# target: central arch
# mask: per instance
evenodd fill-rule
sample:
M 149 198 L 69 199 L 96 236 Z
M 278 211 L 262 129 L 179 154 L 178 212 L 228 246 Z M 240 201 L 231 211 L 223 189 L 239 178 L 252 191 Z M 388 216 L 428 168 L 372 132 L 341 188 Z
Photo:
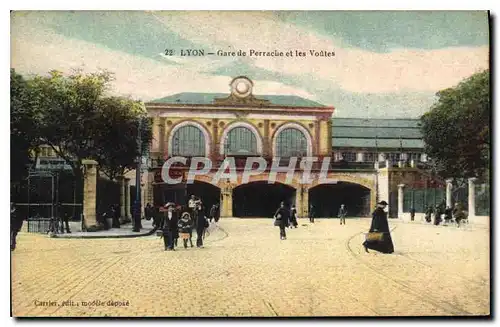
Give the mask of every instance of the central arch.
M 371 208 L 371 190 L 365 186 L 350 182 L 340 181 L 334 184 L 319 184 L 309 189 L 309 208 L 314 205 L 314 216 L 318 218 L 333 218 L 337 217 L 339 209 L 342 203 L 346 206 L 348 213 L 348 217 L 365 217 L 369 216 Z
M 240 185 L 233 189 L 233 215 L 236 217 L 263 217 L 270 218 L 274 215 L 282 200 L 289 206 L 295 203 L 296 190 L 291 186 L 277 182 L 272 184 L 267 183 L 267 181 L 256 181 Z

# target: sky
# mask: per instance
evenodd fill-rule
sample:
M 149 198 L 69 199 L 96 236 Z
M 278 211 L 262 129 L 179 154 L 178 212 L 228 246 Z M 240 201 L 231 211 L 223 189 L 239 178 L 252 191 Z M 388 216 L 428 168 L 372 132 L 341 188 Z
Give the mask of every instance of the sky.
M 182 92 L 229 93 L 229 83 L 233 77 L 244 75 L 254 81 L 254 95 L 297 95 L 335 108 L 334 117 L 387 118 L 417 118 L 429 109 L 436 100 L 435 92 L 454 86 L 467 77 L 489 67 L 489 36 L 488 17 L 485 11 L 264 11 L 243 12 L 191 11 L 18 11 L 11 14 L 11 67 L 23 75 L 44 74 L 54 69 L 69 73 L 75 69 L 91 72 L 106 70 L 114 73 L 113 92 L 145 101 L 151 100 Z M 260 51 L 299 51 L 307 53 L 306 57 L 249 57 L 249 49 Z M 248 56 L 226 57 L 206 54 L 219 51 L 246 51 Z M 180 56 L 180 50 L 200 49 L 205 51 L 205 56 Z M 336 52 L 334 57 L 317 57 L 309 55 L 309 50 Z M 164 55 L 166 48 L 175 51 L 173 56 Z

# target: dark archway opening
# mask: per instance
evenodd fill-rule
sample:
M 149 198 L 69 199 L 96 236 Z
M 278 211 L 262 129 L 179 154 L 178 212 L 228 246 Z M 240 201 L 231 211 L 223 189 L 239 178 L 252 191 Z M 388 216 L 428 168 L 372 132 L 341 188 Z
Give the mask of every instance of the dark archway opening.
M 335 184 L 323 184 L 313 187 L 309 192 L 309 206 L 313 204 L 315 216 L 319 218 L 328 218 L 337 217 L 340 206 L 343 204 L 347 207 L 348 213 L 348 217 L 365 217 L 370 215 L 370 190 L 367 188 L 358 184 L 343 182 L 339 182 Z
M 162 205 L 168 202 L 173 202 L 183 206 L 187 206 L 190 196 L 193 195 L 201 199 L 205 208 L 205 212 L 208 217 L 211 208 L 213 204 L 220 204 L 220 189 L 213 185 L 205 182 L 195 181 L 191 184 L 181 184 L 173 185 L 163 184 L 162 186 L 161 199 L 155 199 L 155 205 Z
M 233 215 L 236 217 L 272 217 L 278 208 L 281 201 L 285 201 L 286 205 L 289 206 L 295 203 L 295 190 L 293 187 L 280 183 L 268 184 L 267 181 L 261 181 L 240 185 L 233 190 Z

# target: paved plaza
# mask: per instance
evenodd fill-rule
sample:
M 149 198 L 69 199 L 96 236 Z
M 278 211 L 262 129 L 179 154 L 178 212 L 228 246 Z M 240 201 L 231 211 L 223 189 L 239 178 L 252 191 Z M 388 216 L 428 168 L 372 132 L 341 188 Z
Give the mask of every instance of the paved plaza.
M 163 252 L 163 242 L 156 236 L 122 239 L 52 239 L 42 235 L 20 233 L 18 247 L 12 254 L 12 314 L 19 317 L 46 316 L 303 316 L 489 315 L 490 297 L 489 264 L 489 230 L 483 226 L 468 226 L 464 228 L 425 225 L 420 222 L 408 223 L 389 220 L 396 252 L 390 255 L 371 252 L 367 254 L 362 247 L 363 233 L 369 228 L 370 219 L 348 219 L 346 226 L 340 226 L 338 219 L 322 219 L 312 225 L 305 219 L 299 220 L 299 229 L 287 230 L 288 240 L 280 241 L 278 228 L 272 226 L 272 219 L 221 219 L 218 227 L 212 226 L 203 249 L 179 249 L 174 252 Z

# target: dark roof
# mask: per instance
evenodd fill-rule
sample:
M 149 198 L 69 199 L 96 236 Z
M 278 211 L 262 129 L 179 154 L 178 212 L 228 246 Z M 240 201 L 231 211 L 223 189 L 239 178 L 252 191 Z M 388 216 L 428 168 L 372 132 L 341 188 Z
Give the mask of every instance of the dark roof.
M 345 118 L 332 118 L 332 143 L 333 147 L 351 147 L 355 148 L 359 147 L 370 148 L 400 148 L 423 149 L 424 145 L 422 138 L 421 132 L 418 126 L 420 120 L 416 119 L 367 119 Z
M 179 104 L 214 104 L 214 98 L 226 98 L 230 95 L 226 93 L 205 93 L 185 92 L 150 101 L 150 103 Z M 258 99 L 269 100 L 274 105 L 278 105 L 296 107 L 325 107 L 324 105 L 298 96 L 288 95 L 253 95 Z

